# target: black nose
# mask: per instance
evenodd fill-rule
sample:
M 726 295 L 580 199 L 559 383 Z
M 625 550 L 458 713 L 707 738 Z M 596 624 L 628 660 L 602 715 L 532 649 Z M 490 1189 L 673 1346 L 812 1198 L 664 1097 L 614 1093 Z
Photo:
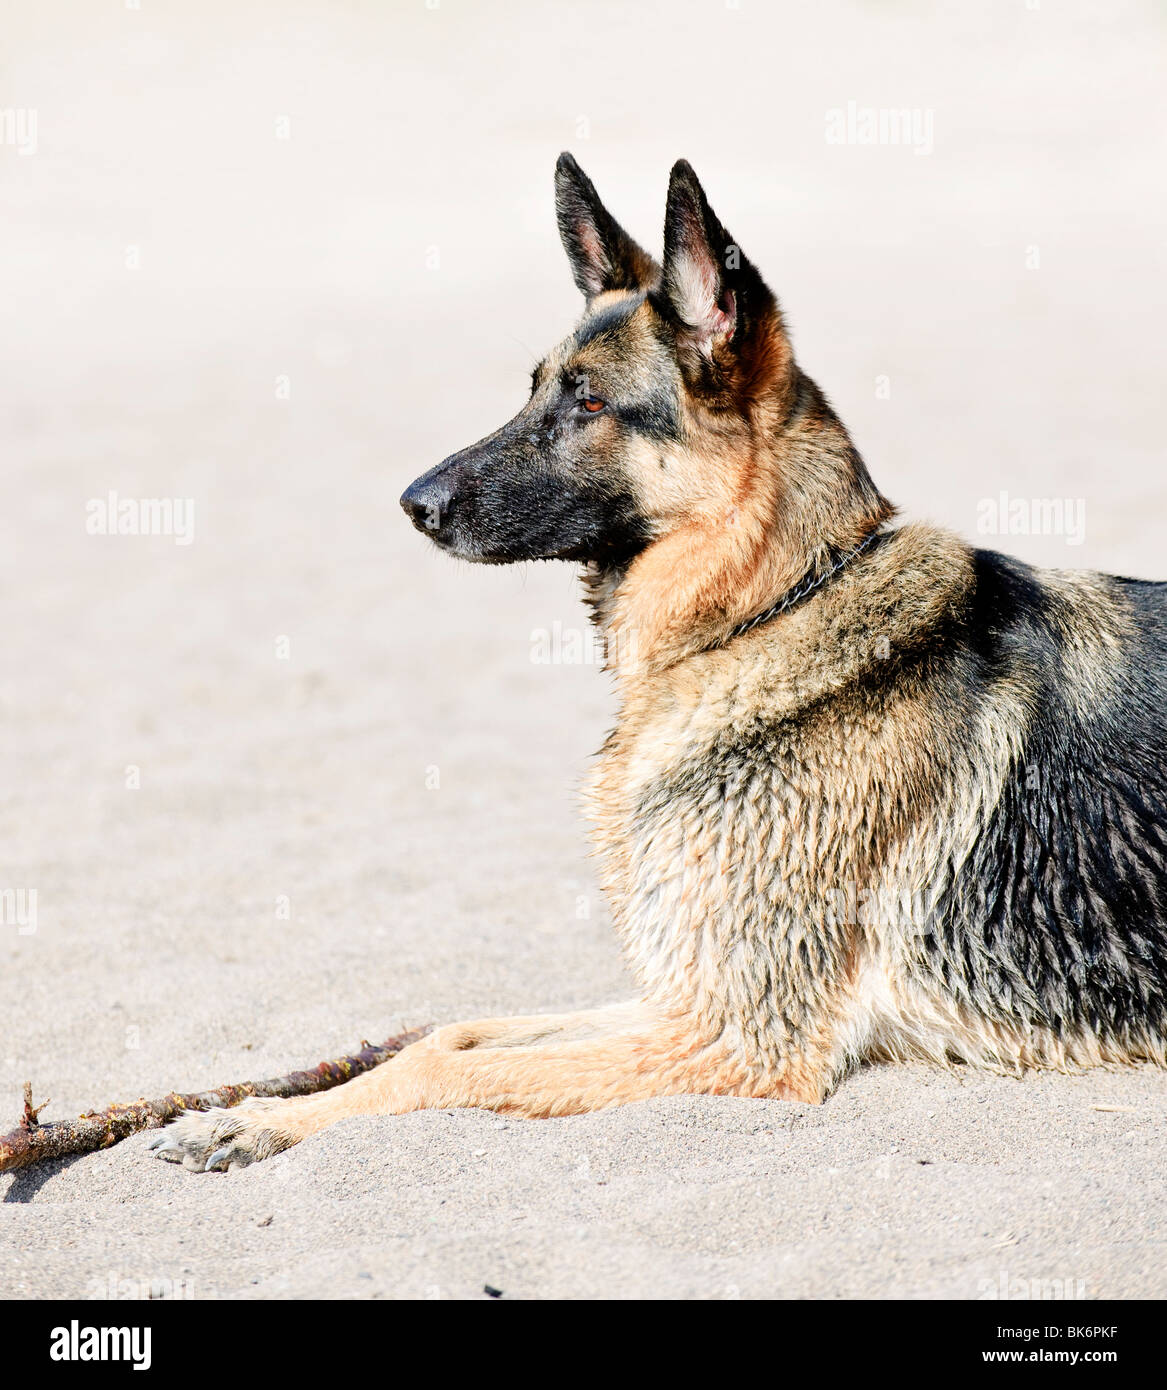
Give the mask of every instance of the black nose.
M 435 535 L 446 526 L 450 507 L 450 490 L 446 483 L 436 476 L 439 470 L 434 470 L 415 480 L 400 497 L 400 504 L 416 528 Z

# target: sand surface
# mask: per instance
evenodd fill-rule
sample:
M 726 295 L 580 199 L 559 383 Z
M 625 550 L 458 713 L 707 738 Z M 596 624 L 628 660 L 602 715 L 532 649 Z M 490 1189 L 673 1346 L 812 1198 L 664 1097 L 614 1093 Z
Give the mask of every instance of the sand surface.
M 562 565 L 485 572 L 441 558 L 407 527 L 395 499 L 415 474 L 498 425 L 523 402 L 528 369 L 579 311 L 554 230 L 550 190 L 554 155 L 571 146 L 622 220 L 656 250 L 669 163 L 688 156 L 718 209 L 783 297 L 803 363 L 831 394 L 884 489 L 906 510 L 1037 562 L 1167 578 L 1167 478 L 1162 467 L 1162 19 L 1149 4 L 931 6 L 603 5 L 505 4 L 86 6 L 49 2 L 20 8 L 6 32 L 0 106 L 38 111 L 36 152 L 0 143 L 0 448 L 0 889 L 37 893 L 35 931 L 0 921 L 0 1122 L 15 1121 L 26 1077 L 58 1117 L 102 1102 L 284 1072 L 416 1023 L 599 1004 L 631 993 L 574 813 L 574 791 L 613 714 L 607 680 L 588 663 L 538 662 L 539 633 L 583 631 L 574 575 Z M 527 1124 L 473 1111 L 350 1121 L 243 1173 L 197 1177 L 147 1157 L 142 1135 L 108 1152 L 0 1179 L 0 1294 L 15 1297 L 160 1290 L 209 1297 L 478 1297 L 487 1283 L 513 1297 L 981 1296 L 1007 1286 L 1139 1297 L 1167 1295 L 1167 1076 L 1149 1069 L 1019 1081 L 914 1068 L 865 1070 L 822 1107 L 681 1097 L 591 1116 Z M 933 149 L 828 145 L 825 115 L 850 103 L 933 111 Z M 979 505 L 1003 492 L 1083 500 L 1085 536 L 977 536 Z M 119 497 L 194 499 L 194 539 L 86 534 L 87 502 Z

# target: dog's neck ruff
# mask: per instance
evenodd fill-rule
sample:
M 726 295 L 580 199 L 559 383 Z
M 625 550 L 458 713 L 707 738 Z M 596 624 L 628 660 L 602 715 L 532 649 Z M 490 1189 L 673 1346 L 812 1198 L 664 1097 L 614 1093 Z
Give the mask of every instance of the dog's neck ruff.
M 720 645 L 746 633 L 758 626 L 774 619 L 800 604 L 835 577 L 879 538 L 882 533 L 882 525 L 871 532 L 850 550 L 837 554 L 832 563 L 823 571 L 812 570 L 780 599 L 768 608 L 732 628 Z

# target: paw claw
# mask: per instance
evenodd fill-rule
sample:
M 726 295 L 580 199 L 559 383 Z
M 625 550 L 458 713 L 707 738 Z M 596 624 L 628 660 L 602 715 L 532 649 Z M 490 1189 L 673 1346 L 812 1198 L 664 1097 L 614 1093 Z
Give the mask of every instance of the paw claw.
M 157 1157 L 181 1163 L 187 1170 L 197 1172 L 231 1171 L 267 1157 L 296 1143 L 300 1135 L 284 1127 L 279 1121 L 284 1102 L 268 1100 L 247 1101 L 235 1109 L 215 1109 L 203 1112 L 186 1112 L 150 1142 L 149 1149 Z

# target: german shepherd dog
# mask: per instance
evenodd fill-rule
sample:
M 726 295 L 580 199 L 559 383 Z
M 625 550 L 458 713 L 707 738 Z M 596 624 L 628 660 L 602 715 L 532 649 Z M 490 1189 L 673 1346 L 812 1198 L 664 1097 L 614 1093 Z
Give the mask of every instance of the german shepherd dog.
M 1167 1059 L 1167 585 L 1093 574 L 1039 570 L 922 524 L 900 525 L 822 392 L 796 365 L 776 299 L 714 213 L 686 161 L 671 170 L 661 266 L 621 229 L 570 154 L 556 170 L 557 223 L 586 310 L 578 327 L 534 369 L 530 399 L 510 422 L 414 481 L 400 500 L 415 525 L 450 555 L 488 564 L 555 558 L 578 563 L 620 696 L 620 714 L 591 775 L 585 801 L 612 915 L 640 989 L 636 1001 L 593 1011 L 476 1021 L 442 1027 L 386 1064 L 318 1097 L 259 1101 L 181 1118 L 157 1140 L 163 1155 L 204 1171 L 262 1159 L 346 1115 L 477 1106 L 529 1116 L 566 1115 L 677 1092 L 820 1101 L 861 1061 L 923 1059 L 1008 1072 Z

